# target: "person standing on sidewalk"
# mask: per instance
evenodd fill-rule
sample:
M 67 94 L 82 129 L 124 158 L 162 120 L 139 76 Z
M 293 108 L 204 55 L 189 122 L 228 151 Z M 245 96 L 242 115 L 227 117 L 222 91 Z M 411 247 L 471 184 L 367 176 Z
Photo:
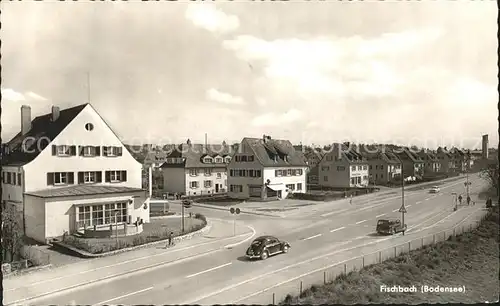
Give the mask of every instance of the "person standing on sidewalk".
M 168 235 L 168 242 L 166 246 L 167 249 L 169 247 L 172 246 L 173 232 L 170 232 Z

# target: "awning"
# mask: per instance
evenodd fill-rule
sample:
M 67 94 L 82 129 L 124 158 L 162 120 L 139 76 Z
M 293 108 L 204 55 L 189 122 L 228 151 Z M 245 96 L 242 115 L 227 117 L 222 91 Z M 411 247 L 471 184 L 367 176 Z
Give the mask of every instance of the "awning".
M 274 185 L 267 185 L 268 188 L 274 191 L 280 191 L 284 189 L 283 186 L 285 185 L 281 184 L 276 184 Z

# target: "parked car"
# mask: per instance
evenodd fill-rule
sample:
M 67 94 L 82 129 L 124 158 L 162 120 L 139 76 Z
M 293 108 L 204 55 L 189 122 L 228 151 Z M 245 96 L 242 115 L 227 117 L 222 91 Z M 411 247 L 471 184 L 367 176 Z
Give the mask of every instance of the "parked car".
M 378 220 L 376 228 L 377 233 L 382 234 L 388 234 L 392 235 L 401 232 L 405 232 L 407 228 L 406 224 L 403 225 L 399 219 L 397 218 L 390 218 L 388 219 L 382 219 Z
M 436 193 L 440 192 L 440 188 L 438 186 L 434 186 L 430 189 L 430 193 Z
M 182 200 L 181 202 L 184 207 L 186 208 L 190 208 L 192 206 L 193 200 L 186 198 L 181 198 Z
M 289 248 L 291 247 L 289 243 L 284 241 L 280 241 L 278 238 L 271 236 L 262 236 L 253 240 L 253 241 L 249 247 L 246 252 L 246 257 L 250 259 L 260 259 L 264 260 L 271 256 L 281 253 L 287 253 Z

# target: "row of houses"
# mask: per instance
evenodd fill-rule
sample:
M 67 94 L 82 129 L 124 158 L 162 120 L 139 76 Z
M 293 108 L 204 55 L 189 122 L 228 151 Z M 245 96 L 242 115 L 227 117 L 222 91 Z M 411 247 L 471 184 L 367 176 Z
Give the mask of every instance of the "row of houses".
M 32 119 L 30 106 L 21 106 L 21 131 L 2 147 L 2 204 L 4 208 L 10 206 L 16 210 L 24 233 L 31 238 L 43 242 L 66 233 L 73 233 L 90 227 L 95 229 L 117 225 L 134 232 L 140 224 L 149 222 L 149 205 L 152 193 L 151 168 L 156 168 L 163 173 L 163 191 L 182 195 L 195 196 L 226 194 L 233 198 L 263 200 L 285 198 L 291 193 L 306 193 L 308 180 L 320 185 L 336 187 L 350 187 L 365 186 L 371 183 L 389 182 L 401 175 L 421 177 L 427 173 L 437 173 L 441 171 L 464 171 L 465 153 L 457 149 L 450 151 L 442 149 L 434 153 L 428 151 L 416 152 L 406 149 L 400 152 L 388 151 L 356 150 L 348 144 L 333 144 L 329 150 L 308 149 L 294 147 L 290 141 L 275 139 L 265 135 L 261 138 L 243 138 L 240 143 L 229 145 L 225 143 L 218 145 L 184 143 L 169 146 L 167 151 L 159 158 L 147 155 L 139 162 L 95 109 L 88 103 L 62 110 L 55 106 L 46 114 Z M 149 167 L 149 190 L 143 189 L 144 161 L 149 159 Z

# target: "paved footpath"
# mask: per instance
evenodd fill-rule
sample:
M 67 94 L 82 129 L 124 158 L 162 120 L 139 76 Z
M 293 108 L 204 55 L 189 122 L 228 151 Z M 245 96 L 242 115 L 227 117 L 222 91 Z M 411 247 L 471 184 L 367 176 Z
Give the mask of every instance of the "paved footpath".
M 251 228 L 237 224 L 235 233 L 232 223 L 216 220 L 211 220 L 213 225 L 211 230 L 203 236 L 180 242 L 171 248 L 166 248 L 162 244 L 105 257 L 92 259 L 50 269 L 42 270 L 22 275 L 9 277 L 3 280 L 4 298 L 4 304 L 12 303 L 44 294 L 56 292 L 64 288 L 79 287 L 101 280 L 122 276 L 138 271 L 166 265 L 199 256 L 204 256 L 229 245 L 248 240 L 254 233 Z

